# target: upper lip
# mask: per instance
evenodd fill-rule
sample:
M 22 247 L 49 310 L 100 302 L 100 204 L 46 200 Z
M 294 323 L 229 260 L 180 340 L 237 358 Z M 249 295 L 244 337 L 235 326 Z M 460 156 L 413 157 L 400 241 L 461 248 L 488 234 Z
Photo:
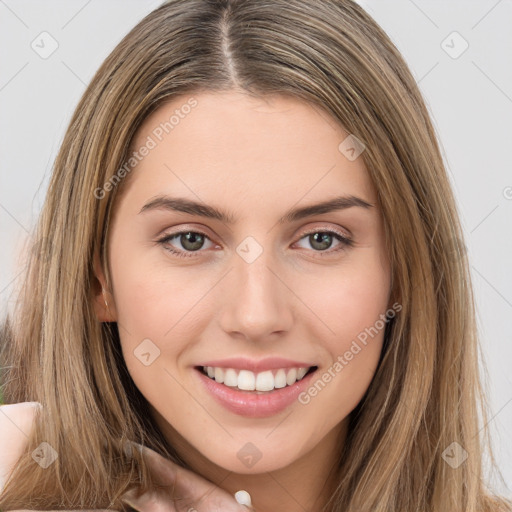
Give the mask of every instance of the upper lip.
M 276 369 L 284 368 L 301 368 L 299 367 L 309 368 L 316 365 L 309 362 L 301 362 L 284 358 L 274 357 L 257 360 L 253 360 L 241 357 L 227 359 L 208 361 L 199 364 L 198 366 L 204 367 L 211 366 L 209 367 L 230 368 L 251 371 L 255 373 Z

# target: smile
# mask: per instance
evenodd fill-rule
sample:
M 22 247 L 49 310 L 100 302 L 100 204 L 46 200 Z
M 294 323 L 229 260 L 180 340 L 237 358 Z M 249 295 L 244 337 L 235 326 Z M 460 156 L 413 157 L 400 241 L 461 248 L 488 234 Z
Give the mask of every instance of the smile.
M 301 367 L 297 368 L 293 368 L 269 370 L 257 373 L 247 370 L 240 370 L 231 368 L 209 367 L 202 367 L 202 372 L 210 378 L 221 384 L 231 388 L 246 391 L 267 392 L 293 385 L 296 382 L 301 380 L 309 373 L 315 370 L 315 366 L 308 368 Z
M 195 368 L 194 373 L 199 377 L 207 397 L 211 397 L 215 402 L 234 414 L 250 418 L 263 418 L 275 415 L 285 410 L 298 400 L 299 395 L 309 386 L 313 375 L 318 367 L 314 366 L 309 368 L 300 367 L 284 370 L 285 369 L 268 370 L 256 374 L 248 370 L 235 370 L 231 368 L 208 367 L 200 366 Z M 285 379 L 285 385 L 279 388 L 278 386 L 283 384 L 283 375 Z M 218 383 L 217 377 L 224 381 Z M 252 389 L 241 389 L 245 387 Z M 234 385 L 236 377 L 236 386 Z

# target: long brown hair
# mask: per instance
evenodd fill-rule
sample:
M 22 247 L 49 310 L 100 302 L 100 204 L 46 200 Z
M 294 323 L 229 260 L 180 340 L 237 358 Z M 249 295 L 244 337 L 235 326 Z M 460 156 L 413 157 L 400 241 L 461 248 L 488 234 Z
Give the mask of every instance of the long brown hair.
M 129 376 L 120 349 L 119 324 L 98 322 L 92 305 L 96 281 L 93 264 L 97 254 L 111 286 L 106 245 L 114 202 L 124 183 L 120 169 L 130 159 L 133 136 L 145 118 L 163 103 L 180 95 L 187 99 L 201 91 L 242 90 L 254 95 L 289 94 L 323 109 L 367 146 L 362 156 L 379 196 L 393 276 L 392 297 L 403 309 L 388 325 L 381 361 L 367 393 L 351 415 L 348 438 L 339 457 L 339 486 L 328 503 L 328 512 L 427 512 L 512 510 L 512 503 L 487 491 L 482 468 L 483 447 L 478 416 L 486 426 L 486 406 L 478 372 L 478 342 L 471 280 L 457 210 L 437 141 L 422 95 L 399 51 L 372 18 L 352 0 L 170 0 L 149 14 L 121 41 L 100 67 L 76 108 L 57 157 L 27 263 L 27 273 L 13 314 L 5 320 L 1 357 L 4 400 L 8 403 L 36 400 L 44 405 L 24 454 L 0 498 L 0 508 L 123 508 L 120 496 L 134 485 L 146 491 L 152 484 L 149 471 L 136 452 L 131 459 L 122 450 L 124 440 L 134 440 L 185 466 L 151 420 L 146 402 Z M 44 441 L 60 455 L 47 469 L 35 463 L 30 453 Z M 442 453 L 455 442 L 470 456 L 456 468 L 447 463 Z

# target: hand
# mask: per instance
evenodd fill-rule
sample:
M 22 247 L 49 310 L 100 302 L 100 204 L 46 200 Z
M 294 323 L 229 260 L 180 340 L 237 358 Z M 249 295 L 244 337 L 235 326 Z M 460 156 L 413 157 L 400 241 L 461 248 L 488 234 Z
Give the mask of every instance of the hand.
M 152 450 L 135 443 L 131 444 L 141 451 L 157 485 L 166 486 L 167 489 L 148 492 L 136 499 L 135 491 L 130 491 L 123 496 L 123 502 L 140 512 L 248 512 L 252 509 L 237 503 L 234 496 L 200 476 L 173 463 Z M 4 440 L 5 447 L 0 454 L 0 492 L 3 487 L 2 476 L 8 476 L 25 449 L 27 438 L 32 426 L 36 410 L 41 405 L 35 402 L 24 402 L 17 404 L 4 405 L 0 407 L 0 439 Z M 112 512 L 112 510 L 97 509 L 93 512 Z M 15 512 L 29 512 L 25 510 L 16 510 Z
M 27 440 L 33 425 L 35 415 L 37 411 L 41 406 L 38 402 L 24 402 L 14 404 L 4 405 L 0 406 L 0 442 L 1 446 L 0 453 L 0 493 L 6 482 L 16 463 L 26 449 Z
M 137 499 L 134 498 L 134 492 L 128 492 L 122 500 L 140 512 L 247 512 L 254 509 L 238 504 L 233 495 L 232 495 L 198 475 L 177 465 L 150 449 L 137 444 L 133 443 L 142 453 L 154 477 L 156 485 L 164 485 L 173 489 L 172 495 L 170 490 L 160 490 L 147 493 Z

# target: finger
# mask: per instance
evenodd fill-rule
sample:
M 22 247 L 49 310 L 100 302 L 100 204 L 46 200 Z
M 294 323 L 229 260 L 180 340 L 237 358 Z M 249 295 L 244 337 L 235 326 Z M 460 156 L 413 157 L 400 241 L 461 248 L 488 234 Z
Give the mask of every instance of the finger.
M 239 512 L 254 512 L 255 509 L 249 505 L 237 505 L 235 501 L 226 502 L 222 496 L 216 495 L 206 496 L 201 503 L 188 500 L 174 499 L 168 495 L 160 494 L 157 492 L 149 492 L 138 498 L 136 498 L 132 490 L 124 496 L 122 501 L 130 506 L 139 512 Z M 231 495 L 225 493 L 228 497 Z
M 158 493 L 148 493 L 136 499 L 134 491 L 126 494 L 126 502 L 135 509 L 144 512 L 182 511 L 187 512 L 191 510 L 198 512 L 213 512 L 217 510 L 224 512 L 248 512 L 249 508 L 238 503 L 234 496 L 197 474 L 182 467 L 163 457 L 153 450 L 136 443 L 131 443 L 133 447 L 139 450 L 150 468 L 156 484 L 172 488 L 174 492 L 173 496 L 167 493 L 169 505 L 165 507 L 162 498 L 158 498 Z
M 249 508 L 252 508 L 252 504 L 250 495 L 247 491 L 243 490 L 238 490 L 234 495 L 234 496 L 236 500 L 239 504 L 244 505 Z
M 36 416 L 36 412 L 43 406 L 37 402 L 22 402 L 20 403 L 0 405 L 0 441 L 2 444 L 0 451 L 0 490 L 1 492 L 10 475 L 14 469 L 18 461 L 26 449 L 28 440 L 33 427 Z

